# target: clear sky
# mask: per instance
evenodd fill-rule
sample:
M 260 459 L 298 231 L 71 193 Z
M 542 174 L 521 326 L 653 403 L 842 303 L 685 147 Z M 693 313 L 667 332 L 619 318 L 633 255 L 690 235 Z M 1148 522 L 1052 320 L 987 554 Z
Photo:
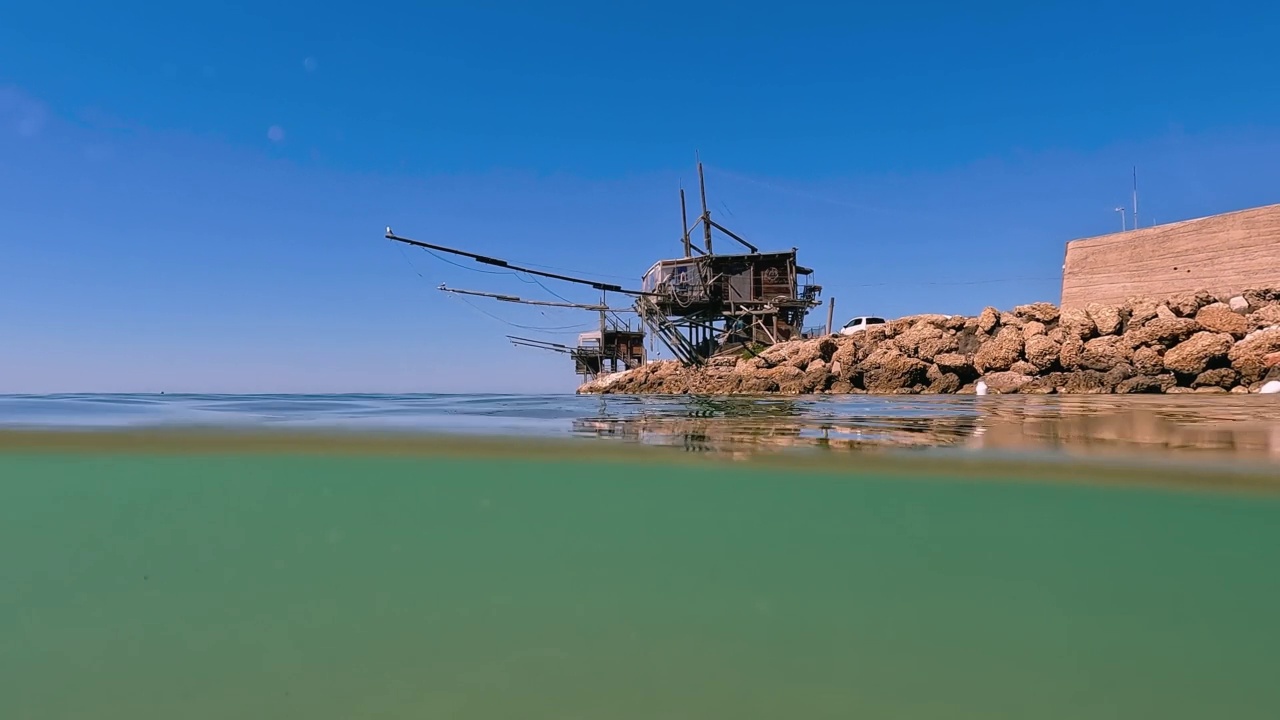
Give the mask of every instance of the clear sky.
M 501 257 L 637 281 L 654 259 L 679 254 L 678 187 L 695 187 L 694 152 L 706 162 L 713 217 L 767 249 L 798 247 L 842 319 L 855 314 L 962 313 L 1057 297 L 1065 241 L 1120 229 L 1116 205 L 1130 205 L 1131 167 L 1138 165 L 1140 222 L 1165 222 L 1280 201 L 1280 7 L 1273 3 L 901 3 L 601 2 L 71 3 L 8 2 L 0 10 L 0 392 L 104 391 L 231 392 L 572 391 L 576 380 L 564 357 L 508 345 L 506 333 L 573 342 L 577 329 L 556 333 L 513 327 L 564 328 L 594 321 L 588 314 L 461 299 L 434 290 L 438 284 L 556 299 L 519 277 L 478 273 L 383 239 L 383 229 Z M 548 282 L 562 296 L 591 302 L 594 291 Z

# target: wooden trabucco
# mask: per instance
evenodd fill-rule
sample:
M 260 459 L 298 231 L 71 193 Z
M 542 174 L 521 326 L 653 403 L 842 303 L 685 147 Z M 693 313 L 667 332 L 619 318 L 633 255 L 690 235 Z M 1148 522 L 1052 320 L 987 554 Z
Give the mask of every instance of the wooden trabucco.
M 656 262 L 645 274 L 636 307 L 640 315 L 667 347 L 686 364 L 700 364 L 713 355 L 754 346 L 765 346 L 801 337 L 806 312 L 821 304 L 818 298 L 822 287 L 811 283 L 812 270 L 797 264 L 797 250 L 762 253 L 745 240 L 712 220 L 706 202 L 702 165 L 698 165 L 703 213 L 683 234 L 684 257 Z M 712 252 L 712 229 L 718 230 L 749 249 L 747 254 L 716 254 Z M 702 248 L 692 241 L 691 232 L 700 225 L 704 231 Z M 681 190 L 682 218 L 685 214 L 684 194 Z

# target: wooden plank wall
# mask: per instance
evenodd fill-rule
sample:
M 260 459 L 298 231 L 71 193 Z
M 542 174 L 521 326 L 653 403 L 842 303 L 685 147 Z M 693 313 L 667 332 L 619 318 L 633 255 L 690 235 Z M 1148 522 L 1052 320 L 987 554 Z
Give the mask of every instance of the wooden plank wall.
M 1216 294 L 1237 293 L 1246 289 L 1280 288 L 1280 204 L 1068 242 L 1064 266 L 1061 304 L 1063 308 L 1082 307 L 1091 302 L 1118 304 L 1137 295 L 1156 298 L 1203 289 Z

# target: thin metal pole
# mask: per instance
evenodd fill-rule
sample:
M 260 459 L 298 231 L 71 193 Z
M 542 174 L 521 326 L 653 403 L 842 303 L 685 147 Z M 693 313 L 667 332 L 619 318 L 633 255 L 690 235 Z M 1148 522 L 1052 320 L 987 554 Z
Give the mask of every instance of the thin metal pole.
M 1134 222 L 1133 229 L 1136 230 L 1139 226 L 1137 185 L 1136 174 L 1136 166 L 1134 166 L 1133 171 L 1133 218 Z
M 1114 209 L 1120 214 L 1122 222 L 1122 232 L 1128 230 L 1125 217 L 1125 207 L 1118 207 Z
M 683 188 L 680 188 L 680 193 L 682 220 L 682 236 L 684 252 L 684 257 L 688 258 L 692 255 L 691 248 L 691 243 L 688 228 L 685 195 Z
M 829 302 L 826 329 L 826 334 L 829 335 L 832 333 L 834 311 L 836 299 L 832 297 Z

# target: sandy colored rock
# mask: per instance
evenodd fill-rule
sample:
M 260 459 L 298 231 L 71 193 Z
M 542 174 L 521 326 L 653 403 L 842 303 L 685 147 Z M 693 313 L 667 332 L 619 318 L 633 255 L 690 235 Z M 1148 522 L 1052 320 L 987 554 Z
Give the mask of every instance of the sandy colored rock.
M 1060 321 L 1060 325 L 1068 336 L 1073 336 L 1083 340 L 1087 340 L 1094 336 L 1097 327 L 1084 309 L 1072 308 L 1063 312 Z
M 1024 341 L 1032 337 L 1045 335 L 1047 332 L 1047 328 L 1044 323 L 1032 320 L 1024 323 L 1022 327 L 1022 332 Z
M 1119 330 L 1121 325 L 1121 310 L 1115 306 L 1097 303 L 1089 303 L 1086 307 L 1086 313 L 1095 325 L 1098 334 L 1103 336 L 1116 334 Z
M 1154 375 L 1164 372 L 1164 368 L 1163 354 L 1155 348 L 1147 346 L 1139 348 L 1133 353 L 1132 362 L 1136 370 L 1141 374 Z
M 1080 362 L 1080 367 L 1104 372 L 1117 365 L 1127 363 L 1132 355 L 1132 351 L 1122 338 L 1117 336 L 1106 336 L 1092 339 L 1084 344 Z
M 1183 342 L 1168 350 L 1164 356 L 1164 365 L 1168 370 L 1185 375 L 1197 375 L 1203 372 L 1213 363 L 1224 358 L 1234 345 L 1234 339 L 1230 334 L 1221 333 L 1199 332 Z
M 999 324 L 1000 312 L 996 309 L 992 307 L 986 307 L 977 318 L 977 330 L 983 333 L 991 334 Z
M 1132 347 L 1144 345 L 1159 344 L 1169 346 L 1179 343 L 1201 329 L 1193 319 L 1179 318 L 1168 319 L 1158 318 L 1150 321 L 1141 327 L 1128 332 L 1123 336 L 1128 344 Z
M 1082 370 L 1074 372 L 1067 373 L 1061 387 L 1061 392 L 1072 394 L 1106 394 L 1112 392 L 1112 387 L 1108 385 L 1104 373 L 1092 370 Z
M 1163 393 L 1177 385 L 1176 379 L 1172 374 L 1154 376 L 1142 375 L 1131 378 L 1120 383 L 1115 389 L 1116 394 L 1130 394 Z
M 1280 352 L 1280 329 L 1268 329 L 1251 333 L 1232 347 L 1228 354 L 1231 365 L 1241 373 L 1241 384 L 1247 385 L 1260 380 L 1268 369 L 1265 363 L 1265 358 L 1272 353 Z
M 1084 342 L 1078 337 L 1074 335 L 1069 335 L 1067 339 L 1062 343 L 1059 355 L 1059 363 L 1064 370 L 1074 371 L 1080 369 L 1083 356 Z
M 1129 327 L 1137 327 L 1142 325 L 1157 317 L 1157 304 L 1154 300 L 1147 298 L 1132 298 L 1125 305 L 1129 315 Z
M 1259 329 L 1280 324 L 1280 305 L 1268 305 L 1257 310 L 1248 315 L 1247 323 L 1253 325 L 1249 329 Z
M 989 392 L 997 394 L 1015 394 L 1032 382 L 1033 377 L 1009 371 L 1003 371 L 983 375 L 982 380 L 986 383 Z
M 1028 362 L 1035 366 L 1041 372 L 1048 370 L 1058 363 L 1061 350 L 1060 345 L 1044 335 L 1035 335 L 1025 340 L 1024 354 Z
M 1242 315 L 1249 314 L 1250 308 L 1248 301 L 1242 296 L 1236 296 L 1231 298 L 1228 302 L 1229 307 L 1235 312 Z
M 1249 320 L 1234 312 L 1226 305 L 1219 303 L 1209 305 L 1199 309 L 1194 320 L 1204 329 L 1211 332 L 1231 334 L 1234 338 L 1243 338 L 1251 329 Z
M 978 371 L 983 373 L 1006 370 L 1022 358 L 1023 342 L 1021 330 L 1013 327 L 1002 327 L 997 335 L 982 345 L 974 355 L 974 366 Z
M 925 383 L 928 364 L 918 359 L 909 357 L 895 349 L 886 347 L 874 351 L 861 365 L 863 385 L 869 392 L 886 393 L 908 388 Z
M 965 374 L 973 369 L 973 358 L 959 353 L 945 353 L 935 356 L 934 362 L 941 371 L 945 373 Z
M 1035 321 L 1046 324 L 1050 324 L 1056 322 L 1060 316 L 1060 311 L 1058 307 L 1052 303 L 1042 302 L 1016 306 L 1013 313 L 1020 318 L 1027 321 Z
M 1196 377 L 1191 384 L 1191 387 L 1196 389 L 1211 387 L 1222 389 L 1229 389 L 1238 383 L 1239 373 L 1231 368 L 1216 368 L 1218 369 L 1207 370 Z

